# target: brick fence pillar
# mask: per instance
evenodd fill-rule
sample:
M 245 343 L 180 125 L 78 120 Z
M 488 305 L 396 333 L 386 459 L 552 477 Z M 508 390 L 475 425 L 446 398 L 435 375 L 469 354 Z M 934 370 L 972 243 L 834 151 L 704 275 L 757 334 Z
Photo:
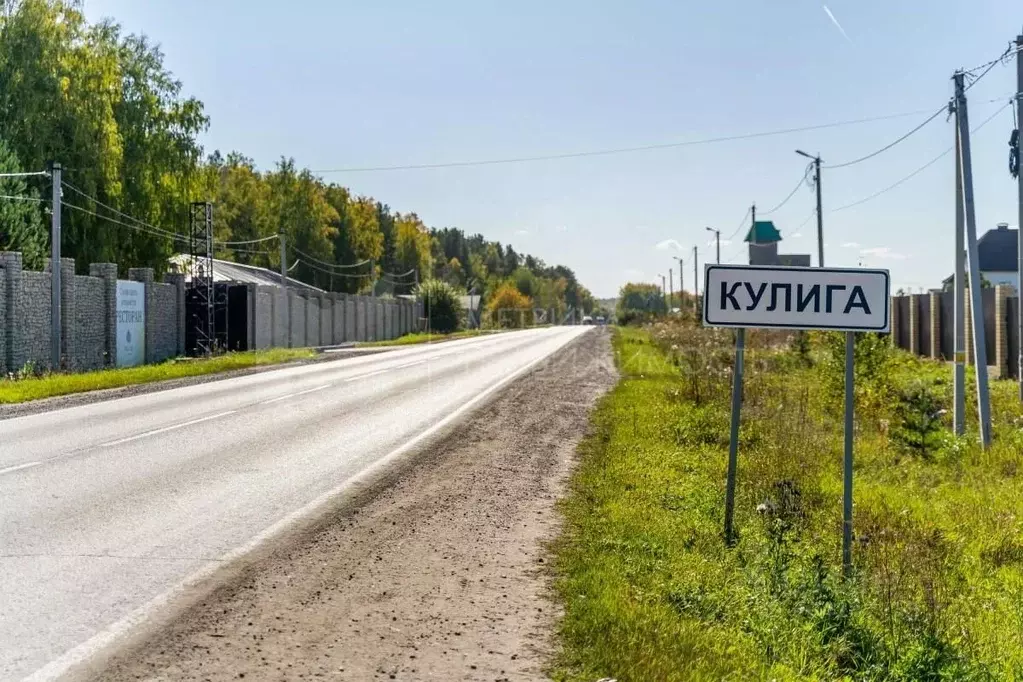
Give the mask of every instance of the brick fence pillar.
M 890 339 L 892 346 L 896 348 L 900 348 L 900 322 L 898 300 L 896 297 L 891 297 L 889 302 L 890 308 L 890 327 L 891 325 Z
M 186 279 L 185 274 L 169 272 L 164 275 L 164 283 L 171 285 L 175 288 L 176 330 L 177 337 L 176 344 L 176 355 L 180 356 L 184 356 L 186 352 L 186 323 L 187 319 L 186 308 Z
M 1008 318 L 1007 301 L 1009 290 L 1005 285 L 997 285 L 995 289 L 995 364 L 998 369 L 998 377 L 1007 378 L 1009 373 L 1008 342 Z
M 930 292 L 929 298 L 930 314 L 929 322 L 930 328 L 930 357 L 934 359 L 941 359 L 941 337 L 942 323 L 941 294 L 938 292 Z
M 116 338 L 116 295 L 118 267 L 116 263 L 92 263 L 89 268 L 89 276 L 103 280 L 104 292 L 104 328 L 105 332 L 104 353 L 104 365 L 109 367 L 116 366 L 117 359 L 116 354 L 117 345 Z
M 910 295 L 909 300 L 909 351 L 915 355 L 920 355 L 920 331 L 919 308 L 919 297 L 916 295 Z
M 4 343 L 0 347 L 0 364 L 6 372 L 16 372 L 25 365 L 25 344 L 22 339 L 22 332 L 17 319 L 21 304 L 23 286 L 22 271 L 22 254 L 18 252 L 0 252 L 0 275 L 3 279 L 2 289 L 4 314 L 2 339 Z
M 128 272 L 129 280 L 143 283 L 145 294 L 145 349 L 144 353 L 145 363 L 153 362 L 153 351 L 155 343 L 156 326 L 154 316 L 155 300 L 155 293 L 153 288 L 154 272 L 152 268 L 130 268 Z

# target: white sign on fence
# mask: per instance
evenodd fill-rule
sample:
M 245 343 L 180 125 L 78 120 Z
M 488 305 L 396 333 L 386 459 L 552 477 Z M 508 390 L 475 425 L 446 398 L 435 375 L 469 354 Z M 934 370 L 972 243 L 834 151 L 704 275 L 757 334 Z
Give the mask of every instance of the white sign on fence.
M 126 367 L 140 365 L 145 362 L 145 283 L 118 280 L 116 291 L 116 363 L 118 367 Z
M 889 301 L 890 279 L 888 270 L 718 265 L 706 265 L 703 310 L 704 325 L 712 326 L 751 328 L 813 329 L 872 332 L 888 332 L 890 327 Z

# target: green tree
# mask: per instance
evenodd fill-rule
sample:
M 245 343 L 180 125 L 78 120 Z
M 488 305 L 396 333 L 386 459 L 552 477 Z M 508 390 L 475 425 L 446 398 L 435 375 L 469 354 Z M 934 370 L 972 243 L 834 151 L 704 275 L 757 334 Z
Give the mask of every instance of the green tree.
M 49 245 L 49 235 L 43 220 L 43 216 L 37 193 L 34 189 L 30 189 L 25 178 L 0 178 L 0 195 L 11 198 L 0 199 L 0 250 L 22 252 L 24 268 L 39 270 L 43 268 Z M 24 172 L 15 155 L 4 141 L 0 140 L 0 173 L 11 173 Z M 13 197 L 24 197 L 23 201 Z
M 663 292 L 656 285 L 643 283 L 628 283 L 620 289 L 616 314 L 618 321 L 623 324 L 635 321 L 642 321 L 656 315 L 665 314 L 666 308 Z

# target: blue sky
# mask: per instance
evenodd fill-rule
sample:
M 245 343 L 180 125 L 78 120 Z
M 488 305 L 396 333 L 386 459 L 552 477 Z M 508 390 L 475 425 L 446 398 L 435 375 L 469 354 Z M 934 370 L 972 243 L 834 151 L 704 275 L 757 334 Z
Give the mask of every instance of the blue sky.
M 203 142 L 208 150 L 240 150 L 265 168 L 284 155 L 313 170 L 518 157 L 665 143 L 936 109 L 951 95 L 951 73 L 998 57 L 1023 24 L 1023 9 L 1013 0 L 831 0 L 827 5 L 845 36 L 819 2 L 808 0 L 740 0 L 729 2 L 530 0 L 342 1 L 176 0 L 172 2 L 84 0 L 89 18 L 114 17 L 129 31 L 145 33 L 164 48 L 167 65 L 206 106 L 213 123 Z M 794 148 L 822 154 L 825 164 L 846 162 L 885 145 L 927 117 L 921 113 L 891 120 L 743 141 L 544 162 L 426 170 L 323 175 L 403 211 L 415 211 L 431 226 L 457 226 L 571 268 L 596 295 L 610 296 L 627 280 L 659 282 L 675 255 L 686 257 L 687 289 L 692 289 L 691 249 L 698 244 L 701 262 L 713 254 L 706 225 L 732 236 L 752 201 L 764 212 L 791 192 L 806 167 Z M 823 175 L 826 264 L 890 267 L 895 287 L 935 287 L 953 268 L 954 158 L 950 155 L 894 190 L 851 210 L 828 212 L 898 181 L 952 144 L 953 125 L 941 116 L 905 142 L 869 161 Z M 1017 220 L 1016 187 L 1007 172 L 1007 143 L 1013 114 L 1007 108 L 973 137 L 978 232 Z M 772 217 L 783 235 L 782 252 L 817 253 L 815 232 L 812 190 L 806 187 Z M 978 124 L 1001 107 L 1015 87 L 1015 65 L 998 66 L 970 91 L 970 123 Z M 722 250 L 722 259 L 742 260 L 741 230 Z

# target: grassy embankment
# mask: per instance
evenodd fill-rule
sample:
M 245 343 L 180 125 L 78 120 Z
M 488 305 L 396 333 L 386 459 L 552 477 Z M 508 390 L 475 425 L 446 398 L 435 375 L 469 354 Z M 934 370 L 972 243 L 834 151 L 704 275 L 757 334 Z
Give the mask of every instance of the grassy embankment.
M 206 375 L 258 366 L 276 364 L 313 357 L 316 352 L 306 349 L 274 349 L 263 351 L 232 353 L 207 359 L 180 359 L 154 365 L 71 374 L 50 374 L 0 379 L 0 403 L 17 403 L 51 397 L 194 376 Z
M 842 335 L 815 335 L 802 349 L 779 350 L 777 335 L 751 333 L 739 460 L 736 523 L 741 538 L 734 549 L 724 548 L 722 529 L 732 357 L 731 333 L 660 325 L 648 331 L 621 328 L 614 341 L 622 382 L 599 404 L 563 509 L 567 520 L 563 537 L 555 544 L 557 585 L 566 610 L 560 629 L 564 649 L 554 672 L 555 680 L 592 680 L 607 676 L 620 680 L 1023 680 L 1023 421 L 1013 382 L 993 382 L 994 446 L 985 453 L 976 445 L 976 423 L 968 425 L 973 435 L 958 440 L 949 434 L 950 368 L 892 350 L 877 337 L 864 337 L 857 344 L 857 411 L 854 576 L 848 583 L 841 579 Z
M 367 347 L 400 346 L 439 342 L 477 336 L 494 332 L 475 330 L 462 330 L 446 334 L 425 332 L 410 333 L 392 340 L 386 340 L 366 342 L 360 342 L 355 345 L 358 347 Z

